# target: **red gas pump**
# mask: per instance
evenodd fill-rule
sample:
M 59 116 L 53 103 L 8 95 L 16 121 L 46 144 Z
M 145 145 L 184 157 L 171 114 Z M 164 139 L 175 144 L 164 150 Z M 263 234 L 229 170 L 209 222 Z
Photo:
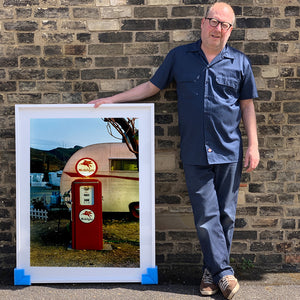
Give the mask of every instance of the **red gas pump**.
M 72 248 L 79 250 L 102 250 L 103 248 L 102 212 L 102 193 L 101 182 L 98 180 L 90 178 L 81 178 L 83 179 L 78 179 L 72 182 Z

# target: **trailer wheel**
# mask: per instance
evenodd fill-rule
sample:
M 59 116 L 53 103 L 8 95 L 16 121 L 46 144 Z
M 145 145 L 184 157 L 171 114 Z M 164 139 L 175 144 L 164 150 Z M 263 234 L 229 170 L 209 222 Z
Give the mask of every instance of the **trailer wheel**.
M 130 204 L 129 207 L 130 212 L 131 216 L 135 219 L 139 219 L 139 202 L 134 202 Z

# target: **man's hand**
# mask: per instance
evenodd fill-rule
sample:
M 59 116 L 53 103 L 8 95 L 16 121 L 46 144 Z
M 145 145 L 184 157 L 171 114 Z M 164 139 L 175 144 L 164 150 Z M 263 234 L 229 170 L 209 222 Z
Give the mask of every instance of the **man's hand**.
M 110 100 L 109 96 L 108 98 L 102 98 L 90 101 L 90 102 L 87 103 L 90 104 L 94 104 L 95 109 L 96 108 L 103 104 L 107 104 L 114 103 Z
M 246 169 L 247 167 L 246 172 L 249 172 L 248 173 L 252 171 L 258 166 L 260 158 L 259 152 L 257 147 L 253 148 L 248 148 L 246 153 L 245 156 L 244 166 Z

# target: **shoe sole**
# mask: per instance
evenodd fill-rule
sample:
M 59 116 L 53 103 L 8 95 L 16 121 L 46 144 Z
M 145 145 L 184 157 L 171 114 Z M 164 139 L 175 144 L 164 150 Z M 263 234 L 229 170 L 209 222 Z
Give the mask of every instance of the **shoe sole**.
M 202 291 L 200 290 L 201 295 L 206 296 L 210 296 L 216 294 L 218 292 L 218 288 L 217 290 L 211 291 Z
M 237 284 L 233 290 L 232 291 L 227 298 L 229 300 L 231 300 L 238 291 L 240 286 L 239 285 L 238 281 Z

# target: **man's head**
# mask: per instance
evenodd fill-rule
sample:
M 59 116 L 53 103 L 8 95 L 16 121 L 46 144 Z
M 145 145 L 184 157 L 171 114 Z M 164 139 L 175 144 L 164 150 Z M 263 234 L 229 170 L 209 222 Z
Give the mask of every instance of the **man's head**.
M 209 8 L 205 16 L 202 20 L 201 25 L 201 29 L 202 49 L 206 51 L 213 53 L 219 53 L 223 49 L 227 42 L 229 38 L 232 31 L 233 25 L 235 21 L 235 15 L 233 10 L 231 6 L 224 2 L 217 2 Z

